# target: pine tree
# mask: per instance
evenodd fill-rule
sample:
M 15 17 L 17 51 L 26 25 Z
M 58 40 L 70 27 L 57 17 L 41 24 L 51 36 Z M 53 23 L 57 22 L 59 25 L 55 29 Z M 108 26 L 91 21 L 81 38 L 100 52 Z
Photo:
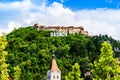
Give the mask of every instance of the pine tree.
M 5 59 L 8 53 L 6 52 L 8 51 L 4 51 L 4 50 L 7 45 L 6 36 L 0 36 L 0 80 L 8 80 L 8 76 L 9 77 L 7 66 L 8 68 L 8 64 L 6 64 L 6 59 Z
M 105 41 L 105 42 L 102 43 L 102 45 L 100 57 L 98 60 L 99 61 L 94 61 L 94 69 L 92 69 L 92 75 L 95 79 L 100 80 L 120 80 L 120 68 L 119 63 L 117 58 L 116 60 L 113 56 L 113 52 L 114 53 L 112 49 L 112 47 L 109 43 Z
M 77 63 L 75 63 L 72 67 L 72 72 L 71 70 L 67 76 L 65 76 L 65 80 L 82 80 L 80 77 L 81 73 L 79 68 L 80 68 L 79 64 Z

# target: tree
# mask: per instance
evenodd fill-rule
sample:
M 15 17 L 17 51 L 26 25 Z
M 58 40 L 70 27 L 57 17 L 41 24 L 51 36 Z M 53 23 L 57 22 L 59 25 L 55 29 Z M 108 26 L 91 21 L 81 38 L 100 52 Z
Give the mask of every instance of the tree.
M 79 68 L 80 68 L 79 64 L 77 63 L 75 63 L 72 67 L 72 71 L 70 72 L 69 73 L 66 77 L 65 75 L 65 80 L 82 80 L 80 77 L 81 73 Z
M 100 57 L 98 60 L 99 61 L 94 61 L 94 69 L 92 69 L 92 74 L 94 79 L 95 78 L 98 80 L 104 80 L 102 79 L 107 80 L 116 80 L 120 79 L 120 67 L 118 61 L 118 60 L 113 57 L 113 52 L 112 47 L 109 43 L 105 41 L 105 42 L 102 43 L 102 45 Z
M 8 51 L 4 51 L 4 50 L 7 45 L 6 36 L 0 36 L 0 80 L 8 80 L 9 75 L 8 72 L 10 70 L 7 69 L 8 65 L 7 63 L 6 65 L 6 59 L 5 59 L 8 53 L 6 52 Z

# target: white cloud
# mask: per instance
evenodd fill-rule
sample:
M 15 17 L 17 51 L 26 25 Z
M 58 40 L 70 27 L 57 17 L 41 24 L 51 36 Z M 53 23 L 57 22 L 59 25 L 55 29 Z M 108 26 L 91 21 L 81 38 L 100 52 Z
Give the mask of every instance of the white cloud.
M 11 3 L 0 3 L 0 9 L 3 9 L 1 8 L 6 9 L 18 9 L 22 8 L 23 9 L 27 9 L 33 5 L 30 3 L 30 0 L 25 0 L 22 2 L 16 2 L 18 1 Z
M 15 21 L 10 21 L 8 24 L 8 29 L 11 29 L 12 31 L 12 29 L 21 27 L 21 24 L 19 23 L 13 22 Z
M 41 24 L 42 25 L 60 25 L 67 26 L 71 25 L 78 26 L 82 26 L 86 29 L 84 30 L 88 30 L 90 34 L 92 34 L 91 33 L 95 35 L 98 34 L 107 34 L 115 38 L 120 40 L 120 34 L 119 36 L 120 30 L 119 31 L 120 19 L 120 10 L 106 9 L 87 10 L 81 10 L 73 11 L 68 8 L 64 8 L 64 6 L 62 4 L 55 2 L 48 6 L 44 5 L 46 4 L 44 3 L 40 5 L 36 5 L 31 2 L 31 0 L 24 0 L 23 2 L 19 2 L 11 3 L 4 4 L 0 3 L 0 11 L 2 6 L 2 9 L 6 9 L 6 7 L 4 6 L 9 5 L 7 6 L 7 10 L 10 9 L 11 11 L 15 9 L 21 11 L 18 13 L 17 11 L 14 16 L 13 14 L 12 16 L 13 18 L 16 14 L 18 19 L 14 20 L 12 20 L 6 21 L 6 24 L 8 24 L 6 28 L 4 28 L 4 31 L 0 26 L 0 33 L 1 31 L 10 32 L 14 27 L 12 26 L 27 26 L 32 25 L 37 22 Z

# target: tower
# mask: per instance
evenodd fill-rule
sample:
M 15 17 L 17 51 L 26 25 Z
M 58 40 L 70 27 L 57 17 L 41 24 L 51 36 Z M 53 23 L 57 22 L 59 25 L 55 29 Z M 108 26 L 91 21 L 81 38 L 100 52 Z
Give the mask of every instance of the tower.
M 47 73 L 47 80 L 61 80 L 61 70 L 58 68 L 55 58 L 54 50 L 52 53 L 52 59 L 51 63 L 50 68 Z

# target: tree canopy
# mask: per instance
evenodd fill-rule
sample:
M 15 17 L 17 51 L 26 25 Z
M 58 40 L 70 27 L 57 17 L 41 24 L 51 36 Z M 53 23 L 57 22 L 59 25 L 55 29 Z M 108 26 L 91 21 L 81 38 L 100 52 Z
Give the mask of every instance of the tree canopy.
M 114 53 L 112 49 L 112 47 L 109 43 L 105 41 L 105 42 L 102 43 L 101 52 L 101 53 L 98 60 L 95 60 L 93 66 L 94 66 L 92 72 L 93 77 L 98 80 L 103 80 L 101 79 L 107 80 L 111 80 L 109 79 L 115 80 L 119 80 L 120 78 L 120 68 L 119 64 L 118 59 L 115 59 L 113 55 L 114 55 Z
M 51 60 L 51 53 L 53 49 L 55 51 L 57 63 L 59 67 L 62 71 L 62 80 L 66 79 L 65 78 L 65 74 L 66 76 L 70 70 L 71 72 L 72 65 L 77 62 L 79 63 L 81 72 L 81 77 L 84 77 L 84 70 L 88 67 L 92 68 L 91 64 L 98 60 L 101 54 L 100 48 L 103 41 L 107 41 L 112 45 L 114 52 L 114 57 L 119 57 L 120 55 L 120 42 L 106 35 L 92 36 L 87 36 L 80 34 L 69 34 L 68 36 L 64 37 L 50 37 L 50 32 L 52 31 L 35 30 L 32 25 L 28 27 L 23 27 L 14 30 L 6 36 L 7 38 L 8 44 L 5 50 L 9 53 L 6 58 L 6 63 L 9 64 L 8 68 L 10 71 L 9 73 L 10 75 L 15 77 L 14 74 L 17 68 L 18 75 L 20 75 L 20 79 L 25 80 L 31 80 L 33 79 L 38 80 L 43 79 L 46 75 L 46 73 L 50 66 Z M 19 68 L 17 67 L 18 65 L 19 67 Z

